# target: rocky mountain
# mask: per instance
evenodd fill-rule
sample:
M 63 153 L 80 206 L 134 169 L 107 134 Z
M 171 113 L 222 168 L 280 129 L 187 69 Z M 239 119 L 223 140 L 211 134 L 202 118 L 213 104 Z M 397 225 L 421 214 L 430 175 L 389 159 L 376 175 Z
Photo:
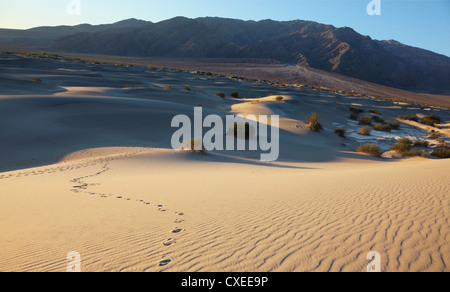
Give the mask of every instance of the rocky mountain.
M 179 17 L 168 20 L 154 23 L 132 19 L 109 25 L 92 26 L 84 25 L 69 27 L 51 27 L 37 28 L 17 33 L 23 41 L 33 43 L 32 38 L 40 45 L 45 44 L 55 50 L 80 53 L 99 54 L 140 57 L 187 58 L 258 58 L 271 59 L 286 63 L 328 71 L 376 83 L 404 89 L 434 93 L 450 93 L 450 58 L 425 50 L 412 47 L 393 41 L 378 41 L 362 35 L 347 27 L 339 28 L 314 22 L 297 20 L 284 22 L 266 20 L 258 22 L 219 18 L 204 18 L 192 19 Z M 0 44 L 4 39 L 4 32 L 0 31 Z

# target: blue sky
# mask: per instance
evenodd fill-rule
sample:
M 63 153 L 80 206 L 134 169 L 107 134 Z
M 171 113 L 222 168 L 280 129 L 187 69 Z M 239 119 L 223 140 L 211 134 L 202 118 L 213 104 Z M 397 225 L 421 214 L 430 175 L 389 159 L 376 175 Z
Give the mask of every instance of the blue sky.
M 178 16 L 192 17 L 215 16 L 251 20 L 271 19 L 276 20 L 291 20 L 295 19 L 310 20 L 333 25 L 338 27 L 347 26 L 354 28 L 359 33 L 370 36 L 375 39 L 394 39 L 406 44 L 434 51 L 445 55 L 450 56 L 450 0 L 381 0 L 382 8 L 382 16 L 369 16 L 366 12 L 366 7 L 371 0 L 213 0 L 81 0 L 81 15 L 68 16 L 66 7 L 73 0 L 0 0 L 0 28 L 29 28 L 38 26 L 71 25 L 83 23 L 97 24 L 110 23 L 129 18 L 136 18 L 155 22 Z

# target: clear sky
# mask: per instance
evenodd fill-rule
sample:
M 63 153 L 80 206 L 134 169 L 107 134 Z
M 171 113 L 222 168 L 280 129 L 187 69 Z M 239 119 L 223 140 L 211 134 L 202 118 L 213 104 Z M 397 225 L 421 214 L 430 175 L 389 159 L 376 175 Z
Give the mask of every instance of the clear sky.
M 347 26 L 354 28 L 358 32 L 378 40 L 393 39 L 406 44 L 434 51 L 445 55 L 450 56 L 450 0 L 381 0 L 381 16 L 369 16 L 366 11 L 367 6 L 372 0 L 216 0 L 81 0 L 81 15 L 68 15 L 67 10 L 67 5 L 74 0 L 0 0 L 0 28 L 29 28 L 39 26 L 72 25 L 84 23 L 97 24 L 111 23 L 130 18 L 136 18 L 156 22 L 177 16 L 194 17 L 215 16 L 251 20 L 271 19 L 276 20 L 291 20 L 298 19 L 315 21 L 340 27 Z

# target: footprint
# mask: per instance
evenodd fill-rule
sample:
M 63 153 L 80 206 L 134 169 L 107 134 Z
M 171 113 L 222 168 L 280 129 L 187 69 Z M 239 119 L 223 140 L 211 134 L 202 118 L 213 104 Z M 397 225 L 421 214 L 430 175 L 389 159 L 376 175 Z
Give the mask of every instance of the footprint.
M 172 262 L 172 260 L 168 259 L 169 260 L 164 260 L 159 263 L 160 268 L 161 267 L 166 266 Z
M 177 234 L 182 232 L 184 230 L 182 229 L 177 228 L 173 230 L 172 233 Z
M 181 219 L 177 219 L 173 222 L 177 224 L 184 222 L 185 221 Z
M 177 242 L 175 242 L 175 239 L 171 238 L 169 238 L 167 241 L 163 242 L 164 247 L 165 246 L 169 246 Z

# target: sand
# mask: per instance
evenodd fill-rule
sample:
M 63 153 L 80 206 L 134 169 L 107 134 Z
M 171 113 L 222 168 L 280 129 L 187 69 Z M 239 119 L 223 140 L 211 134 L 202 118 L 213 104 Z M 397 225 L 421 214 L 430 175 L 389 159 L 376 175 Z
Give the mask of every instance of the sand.
M 75 251 L 81 255 L 82 271 L 258 271 L 366 271 L 366 255 L 371 251 L 380 252 L 382 271 L 450 271 L 449 174 L 450 160 L 414 158 L 408 159 L 377 159 L 354 152 L 363 138 L 351 135 L 359 127 L 348 120 L 348 107 L 355 104 L 365 109 L 380 108 L 385 119 L 394 119 L 401 114 L 439 114 L 444 122 L 438 129 L 445 139 L 450 117 L 448 110 L 393 104 L 389 102 L 326 94 L 296 89 L 276 89 L 263 85 L 223 79 L 208 80 L 201 75 L 167 72 L 149 72 L 139 68 L 121 68 L 52 61 L 53 60 L 0 59 L 0 223 L 0 271 L 66 271 L 68 252 Z M 280 160 L 269 163 L 260 162 L 257 154 L 246 151 L 223 152 L 217 151 L 204 155 L 170 149 L 171 119 L 177 113 L 193 114 L 193 107 L 202 104 L 206 113 L 224 114 L 280 114 Z M 402 122 L 401 130 L 387 134 L 379 133 L 370 138 L 386 147 L 400 136 L 423 138 L 429 133 L 421 126 Z M 319 134 L 307 132 L 304 117 L 314 111 L 320 112 L 325 130 Z M 243 99 L 222 99 L 213 95 L 220 90 L 228 93 L 238 89 Z M 347 127 L 349 136 L 346 140 L 332 133 L 337 126 Z M 123 89 L 125 84 L 145 84 L 144 88 Z M 42 85 L 29 80 L 36 77 L 42 78 Z M 273 100 L 278 94 L 285 98 L 281 103 Z M 255 96 L 270 96 L 255 103 Z M 171 91 L 162 87 L 172 85 Z M 188 85 L 191 91 L 181 90 Z

